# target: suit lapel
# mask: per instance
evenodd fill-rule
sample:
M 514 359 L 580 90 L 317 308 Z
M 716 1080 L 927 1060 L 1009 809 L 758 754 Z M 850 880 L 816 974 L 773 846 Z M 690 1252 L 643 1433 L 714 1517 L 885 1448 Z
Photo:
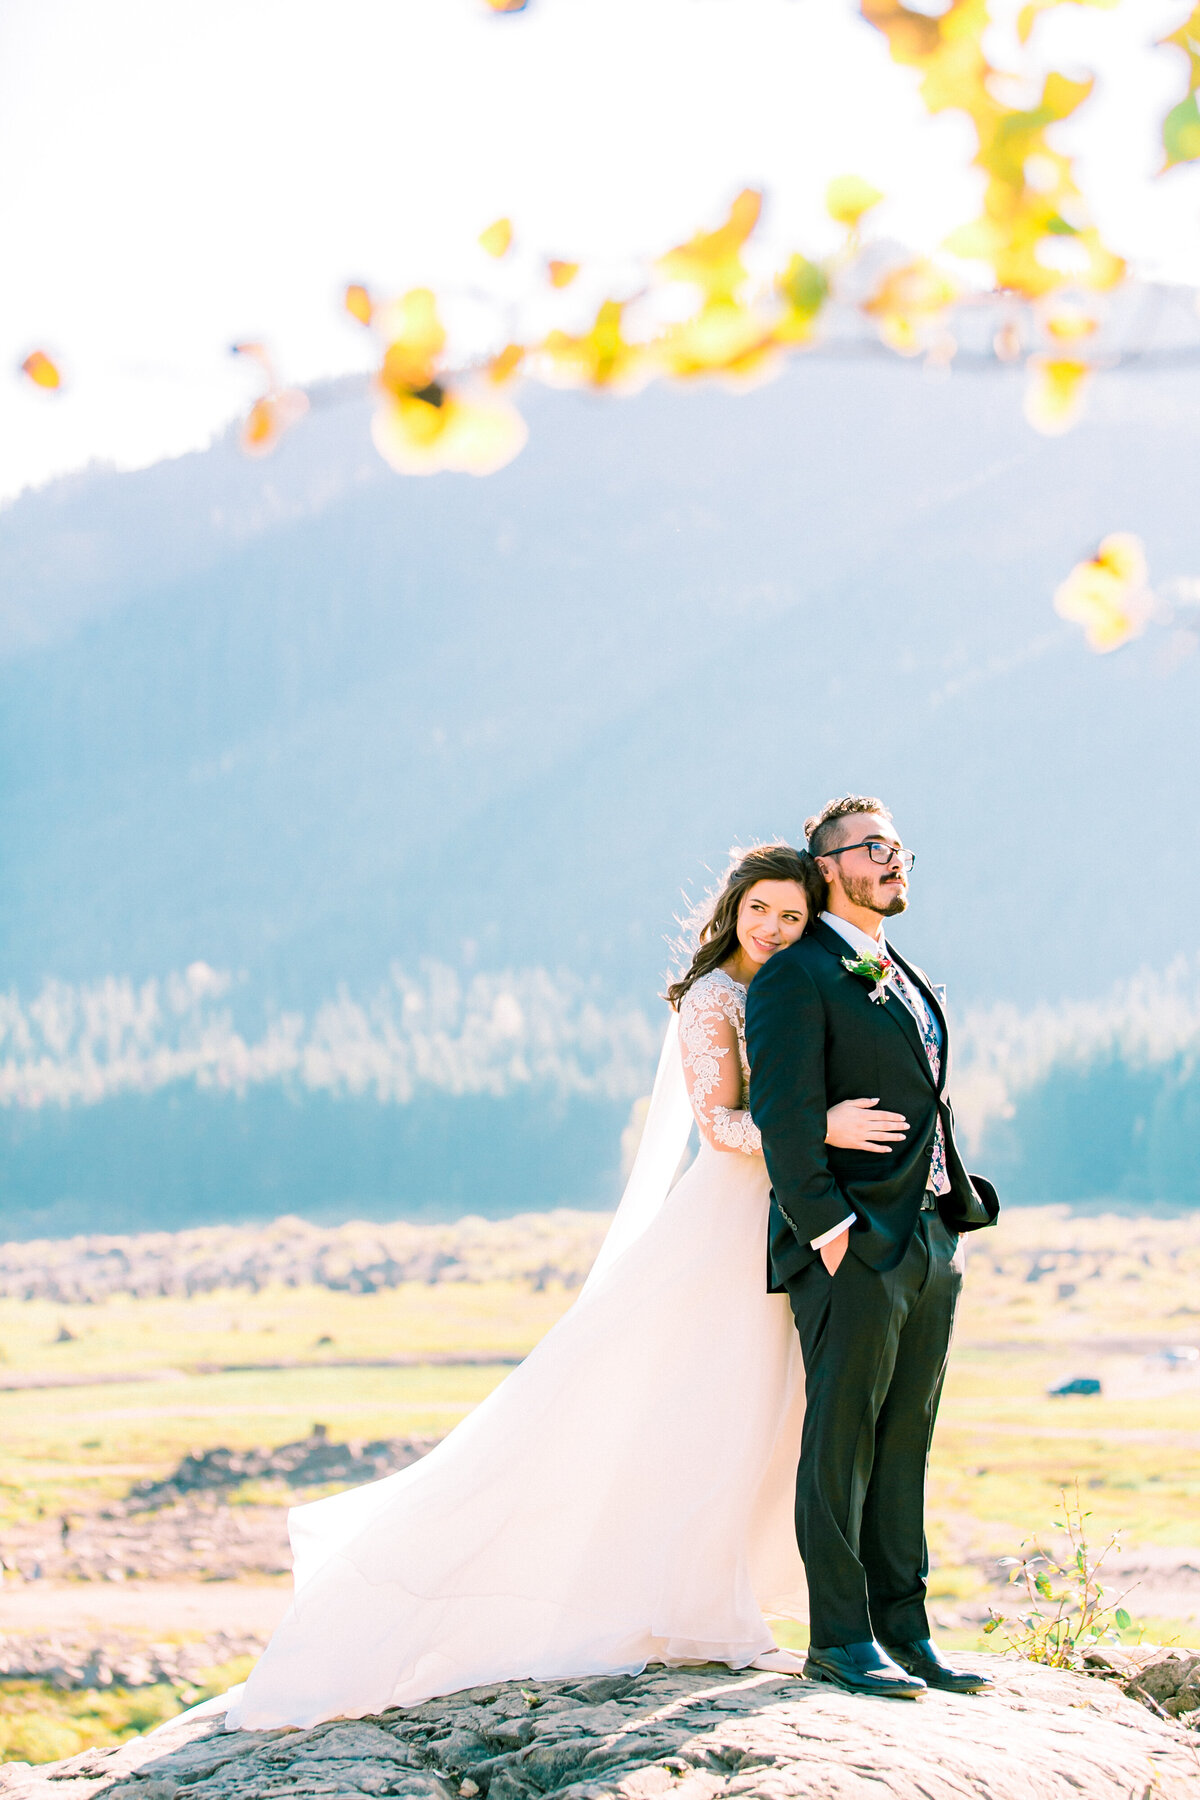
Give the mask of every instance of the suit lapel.
M 832 956 L 840 963 L 845 956 L 853 958 L 854 953 L 846 939 L 819 919 L 810 928 L 810 935 Z
M 867 1000 L 868 989 L 862 978 L 845 972 L 847 976 L 862 992 L 864 1000 L 872 1010 L 890 1021 L 905 1037 L 931 1087 L 938 1089 L 918 1025 L 909 1008 L 898 993 L 894 993 L 883 1003 L 872 1003 Z M 840 964 L 843 958 L 854 958 L 855 954 L 850 945 L 841 935 L 818 920 L 812 928 L 812 935 Z M 924 986 L 888 945 L 888 953 L 900 966 L 908 977 L 925 992 Z
M 921 1069 L 932 1087 L 936 1087 L 935 1079 L 919 1026 L 909 1007 L 898 993 L 893 993 L 885 1004 L 878 1008 L 902 1031 L 919 1062 Z
M 919 990 L 938 1026 L 941 1038 L 940 1071 L 936 1085 L 939 1095 L 944 1090 L 948 1071 L 949 1057 L 948 1049 L 949 1043 L 948 1030 L 944 1012 L 927 977 L 897 953 L 889 943 L 889 955 L 898 965 L 915 988 Z M 922 1054 L 928 1068 L 928 1059 L 922 1042 Z M 920 1042 L 920 1033 L 913 1022 L 917 1037 Z M 908 1008 L 904 1006 L 904 1011 L 912 1018 Z

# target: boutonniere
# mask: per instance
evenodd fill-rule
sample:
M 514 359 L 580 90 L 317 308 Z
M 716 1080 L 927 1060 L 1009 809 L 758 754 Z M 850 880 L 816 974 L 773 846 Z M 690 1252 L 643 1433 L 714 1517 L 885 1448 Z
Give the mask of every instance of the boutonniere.
M 889 957 L 864 954 L 856 958 L 847 956 L 841 959 L 843 967 L 851 974 L 871 982 L 875 985 L 867 998 L 874 1003 L 887 1004 L 888 988 L 894 978 L 895 966 Z

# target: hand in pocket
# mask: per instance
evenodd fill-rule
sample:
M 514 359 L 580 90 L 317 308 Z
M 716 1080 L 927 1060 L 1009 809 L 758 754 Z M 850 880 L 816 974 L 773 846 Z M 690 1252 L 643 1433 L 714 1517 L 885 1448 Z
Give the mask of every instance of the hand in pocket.
M 821 1248 L 819 1253 L 826 1269 L 831 1277 L 835 1274 L 847 1251 L 849 1235 L 849 1226 Z

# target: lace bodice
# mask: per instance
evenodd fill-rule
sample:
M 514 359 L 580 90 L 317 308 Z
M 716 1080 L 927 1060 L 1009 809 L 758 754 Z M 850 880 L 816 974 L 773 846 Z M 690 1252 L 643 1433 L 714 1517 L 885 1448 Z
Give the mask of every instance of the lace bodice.
M 745 1042 L 746 989 L 718 968 L 699 978 L 684 996 L 679 1009 L 679 1034 L 683 1065 L 692 1107 L 702 1135 L 716 1148 L 752 1155 L 761 1154 L 761 1136 L 744 1105 L 750 1079 Z

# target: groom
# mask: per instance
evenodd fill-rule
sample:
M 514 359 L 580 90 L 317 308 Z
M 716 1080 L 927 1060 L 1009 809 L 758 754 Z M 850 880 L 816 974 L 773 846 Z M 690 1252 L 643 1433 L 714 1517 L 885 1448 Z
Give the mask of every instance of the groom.
M 923 1522 L 926 1465 L 961 1279 L 960 1232 L 993 1223 L 999 1206 L 990 1184 L 966 1173 L 956 1147 L 946 1085 L 949 1034 L 936 989 L 886 942 L 884 923 L 907 908 L 912 853 L 903 848 L 887 808 L 877 799 L 851 796 L 830 802 L 806 827 L 809 846 L 828 884 L 827 908 L 800 940 L 768 960 L 749 987 L 746 1024 L 752 1117 L 760 1130 L 772 1188 L 769 1259 L 770 1287 L 788 1293 L 805 1362 L 807 1402 L 797 1486 L 797 1535 L 809 1585 L 811 1642 L 804 1674 L 862 1692 L 913 1698 L 929 1686 L 961 1692 L 985 1688 L 989 1680 L 948 1667 L 929 1637 L 925 1606 L 928 1561 Z M 827 1107 L 865 1095 L 908 1120 L 904 1138 L 882 1153 L 841 1149 L 825 1144 Z

